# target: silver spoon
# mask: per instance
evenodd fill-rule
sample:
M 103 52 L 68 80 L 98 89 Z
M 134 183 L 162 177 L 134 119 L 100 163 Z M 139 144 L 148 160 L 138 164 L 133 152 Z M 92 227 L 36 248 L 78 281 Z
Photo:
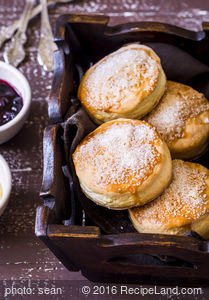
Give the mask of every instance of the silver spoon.
M 20 26 L 21 21 L 21 17 L 19 20 L 17 20 L 12 24 L 6 27 L 7 26 L 2 26 L 0 29 L 0 49 L 5 41 L 11 39 L 11 38 L 15 32 Z M 42 5 L 40 4 L 33 9 L 30 15 L 30 20 L 41 12 L 42 9 Z M 74 1 L 75 0 L 48 0 L 47 4 L 49 5 L 59 3 L 66 3 Z
M 10 44 L 6 47 L 3 56 L 5 61 L 10 64 L 16 67 L 24 60 L 25 56 L 25 51 L 23 45 L 25 44 L 26 40 L 26 32 L 32 8 L 35 0 L 27 0 L 22 16 L 20 22 L 20 26 L 19 28 L 12 39 Z
M 39 64 L 43 66 L 44 70 L 49 71 L 53 71 L 53 53 L 58 49 L 56 44 L 54 43 L 53 39 L 53 35 L 49 20 L 47 5 L 47 1 L 45 0 L 41 0 L 42 7 L 41 24 L 41 30 L 39 47 L 38 52 L 38 60 Z

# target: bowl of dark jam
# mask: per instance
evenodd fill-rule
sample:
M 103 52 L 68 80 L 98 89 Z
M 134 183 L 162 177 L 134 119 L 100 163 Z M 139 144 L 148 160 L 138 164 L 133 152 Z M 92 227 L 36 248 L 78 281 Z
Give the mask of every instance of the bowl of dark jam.
M 1 126 L 7 123 L 16 117 L 17 115 L 21 110 L 23 106 L 23 101 L 22 97 L 18 93 L 9 83 L 4 81 L 0 79 L 0 126 Z
M 23 126 L 28 116 L 31 104 L 31 90 L 29 84 L 27 80 L 21 72 L 12 66 L 7 64 L 3 62 L 0 62 L 0 144 L 4 143 L 16 135 Z

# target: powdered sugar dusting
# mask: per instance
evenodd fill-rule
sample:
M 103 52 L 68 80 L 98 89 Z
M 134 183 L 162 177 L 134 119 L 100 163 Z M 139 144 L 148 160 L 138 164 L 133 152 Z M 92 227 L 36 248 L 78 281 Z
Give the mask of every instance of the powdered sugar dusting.
M 127 96 L 136 96 L 140 97 L 145 96 L 153 91 L 153 86 L 157 81 L 159 74 L 159 61 L 157 61 L 150 54 L 151 49 L 149 50 L 141 48 L 139 45 L 133 45 L 135 46 L 122 48 L 105 58 L 94 66 L 93 67 L 93 71 L 89 76 L 85 83 L 87 91 L 87 98 L 86 100 L 89 105 L 94 108 L 107 111 L 113 109 L 119 109 L 127 98 Z
M 139 121 L 123 120 L 123 122 L 118 121 L 108 125 L 108 128 L 102 131 L 91 134 L 84 140 L 82 144 L 77 150 L 74 155 L 74 162 L 76 162 L 76 167 L 81 171 L 86 168 L 91 170 L 91 177 L 95 185 L 104 186 L 110 185 L 115 187 L 119 191 L 123 192 L 131 187 L 135 190 L 136 187 L 141 185 L 144 180 L 152 173 L 153 169 L 159 161 L 161 156 L 153 142 L 159 139 L 158 135 L 155 130 L 146 123 Z M 121 189 L 121 184 L 126 185 Z
M 206 213 L 209 209 L 209 201 L 208 197 L 206 193 L 206 185 L 205 181 L 208 177 L 206 172 L 199 171 L 199 170 L 191 167 L 191 165 L 180 160 L 173 160 L 173 178 L 171 183 L 161 196 L 152 202 L 141 208 L 136 208 L 135 211 L 137 215 L 137 218 L 140 223 L 148 222 L 157 225 L 169 226 L 170 221 L 174 227 L 178 227 L 178 219 L 181 218 L 181 226 L 185 225 L 189 222 L 195 220 Z
M 184 131 L 185 123 L 188 118 L 193 118 L 200 114 L 200 113 L 204 111 L 209 110 L 209 103 L 202 93 L 200 93 L 187 86 L 181 84 L 168 81 L 167 90 L 158 106 L 145 118 L 145 120 L 155 126 L 167 143 L 171 142 L 177 138 L 180 138 L 184 136 Z

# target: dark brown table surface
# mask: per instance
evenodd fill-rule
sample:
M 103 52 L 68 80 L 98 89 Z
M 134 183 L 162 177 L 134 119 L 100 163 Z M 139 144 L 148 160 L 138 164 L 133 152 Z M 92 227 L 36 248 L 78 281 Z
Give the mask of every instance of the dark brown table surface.
M 51 85 L 53 74 L 44 71 L 37 61 L 37 49 L 39 40 L 40 26 L 40 17 L 36 17 L 30 24 L 27 33 L 28 37 L 28 41 L 26 45 L 27 55 L 25 61 L 21 64 L 20 69 L 28 79 L 32 90 L 32 106 L 30 116 L 21 132 L 14 138 L 5 144 L 0 146 L 0 152 L 8 162 L 12 172 L 13 182 L 12 192 L 8 207 L 4 213 L 0 218 L 0 279 L 14 280 L 23 279 L 57 279 L 68 280 L 85 279 L 80 273 L 69 272 L 45 246 L 36 237 L 34 233 L 34 225 L 36 208 L 41 202 L 39 194 L 42 178 L 42 142 L 43 128 L 48 125 L 47 108 L 47 100 Z M 50 9 L 50 20 L 53 27 L 57 18 L 61 14 L 77 12 L 78 13 L 93 13 L 106 14 L 110 16 L 110 25 L 133 21 L 159 21 L 177 25 L 193 30 L 201 30 L 201 21 L 209 21 L 209 1 L 205 0 L 194 1 L 188 0 L 139 0 L 97 0 L 93 1 L 79 0 L 72 3 L 64 4 L 55 6 Z M 25 0 L 0 0 L 0 26 L 10 25 L 16 19 L 20 16 L 24 6 Z M 2 53 L 3 49 L 0 50 L 0 60 L 3 60 Z

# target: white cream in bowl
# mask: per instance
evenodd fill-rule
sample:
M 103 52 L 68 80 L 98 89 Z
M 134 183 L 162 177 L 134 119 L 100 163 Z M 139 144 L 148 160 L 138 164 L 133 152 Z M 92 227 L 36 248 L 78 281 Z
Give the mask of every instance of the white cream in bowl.
M 11 191 L 12 185 L 12 179 L 10 170 L 8 165 L 2 155 L 0 155 L 0 215 L 3 213 L 8 203 Z

